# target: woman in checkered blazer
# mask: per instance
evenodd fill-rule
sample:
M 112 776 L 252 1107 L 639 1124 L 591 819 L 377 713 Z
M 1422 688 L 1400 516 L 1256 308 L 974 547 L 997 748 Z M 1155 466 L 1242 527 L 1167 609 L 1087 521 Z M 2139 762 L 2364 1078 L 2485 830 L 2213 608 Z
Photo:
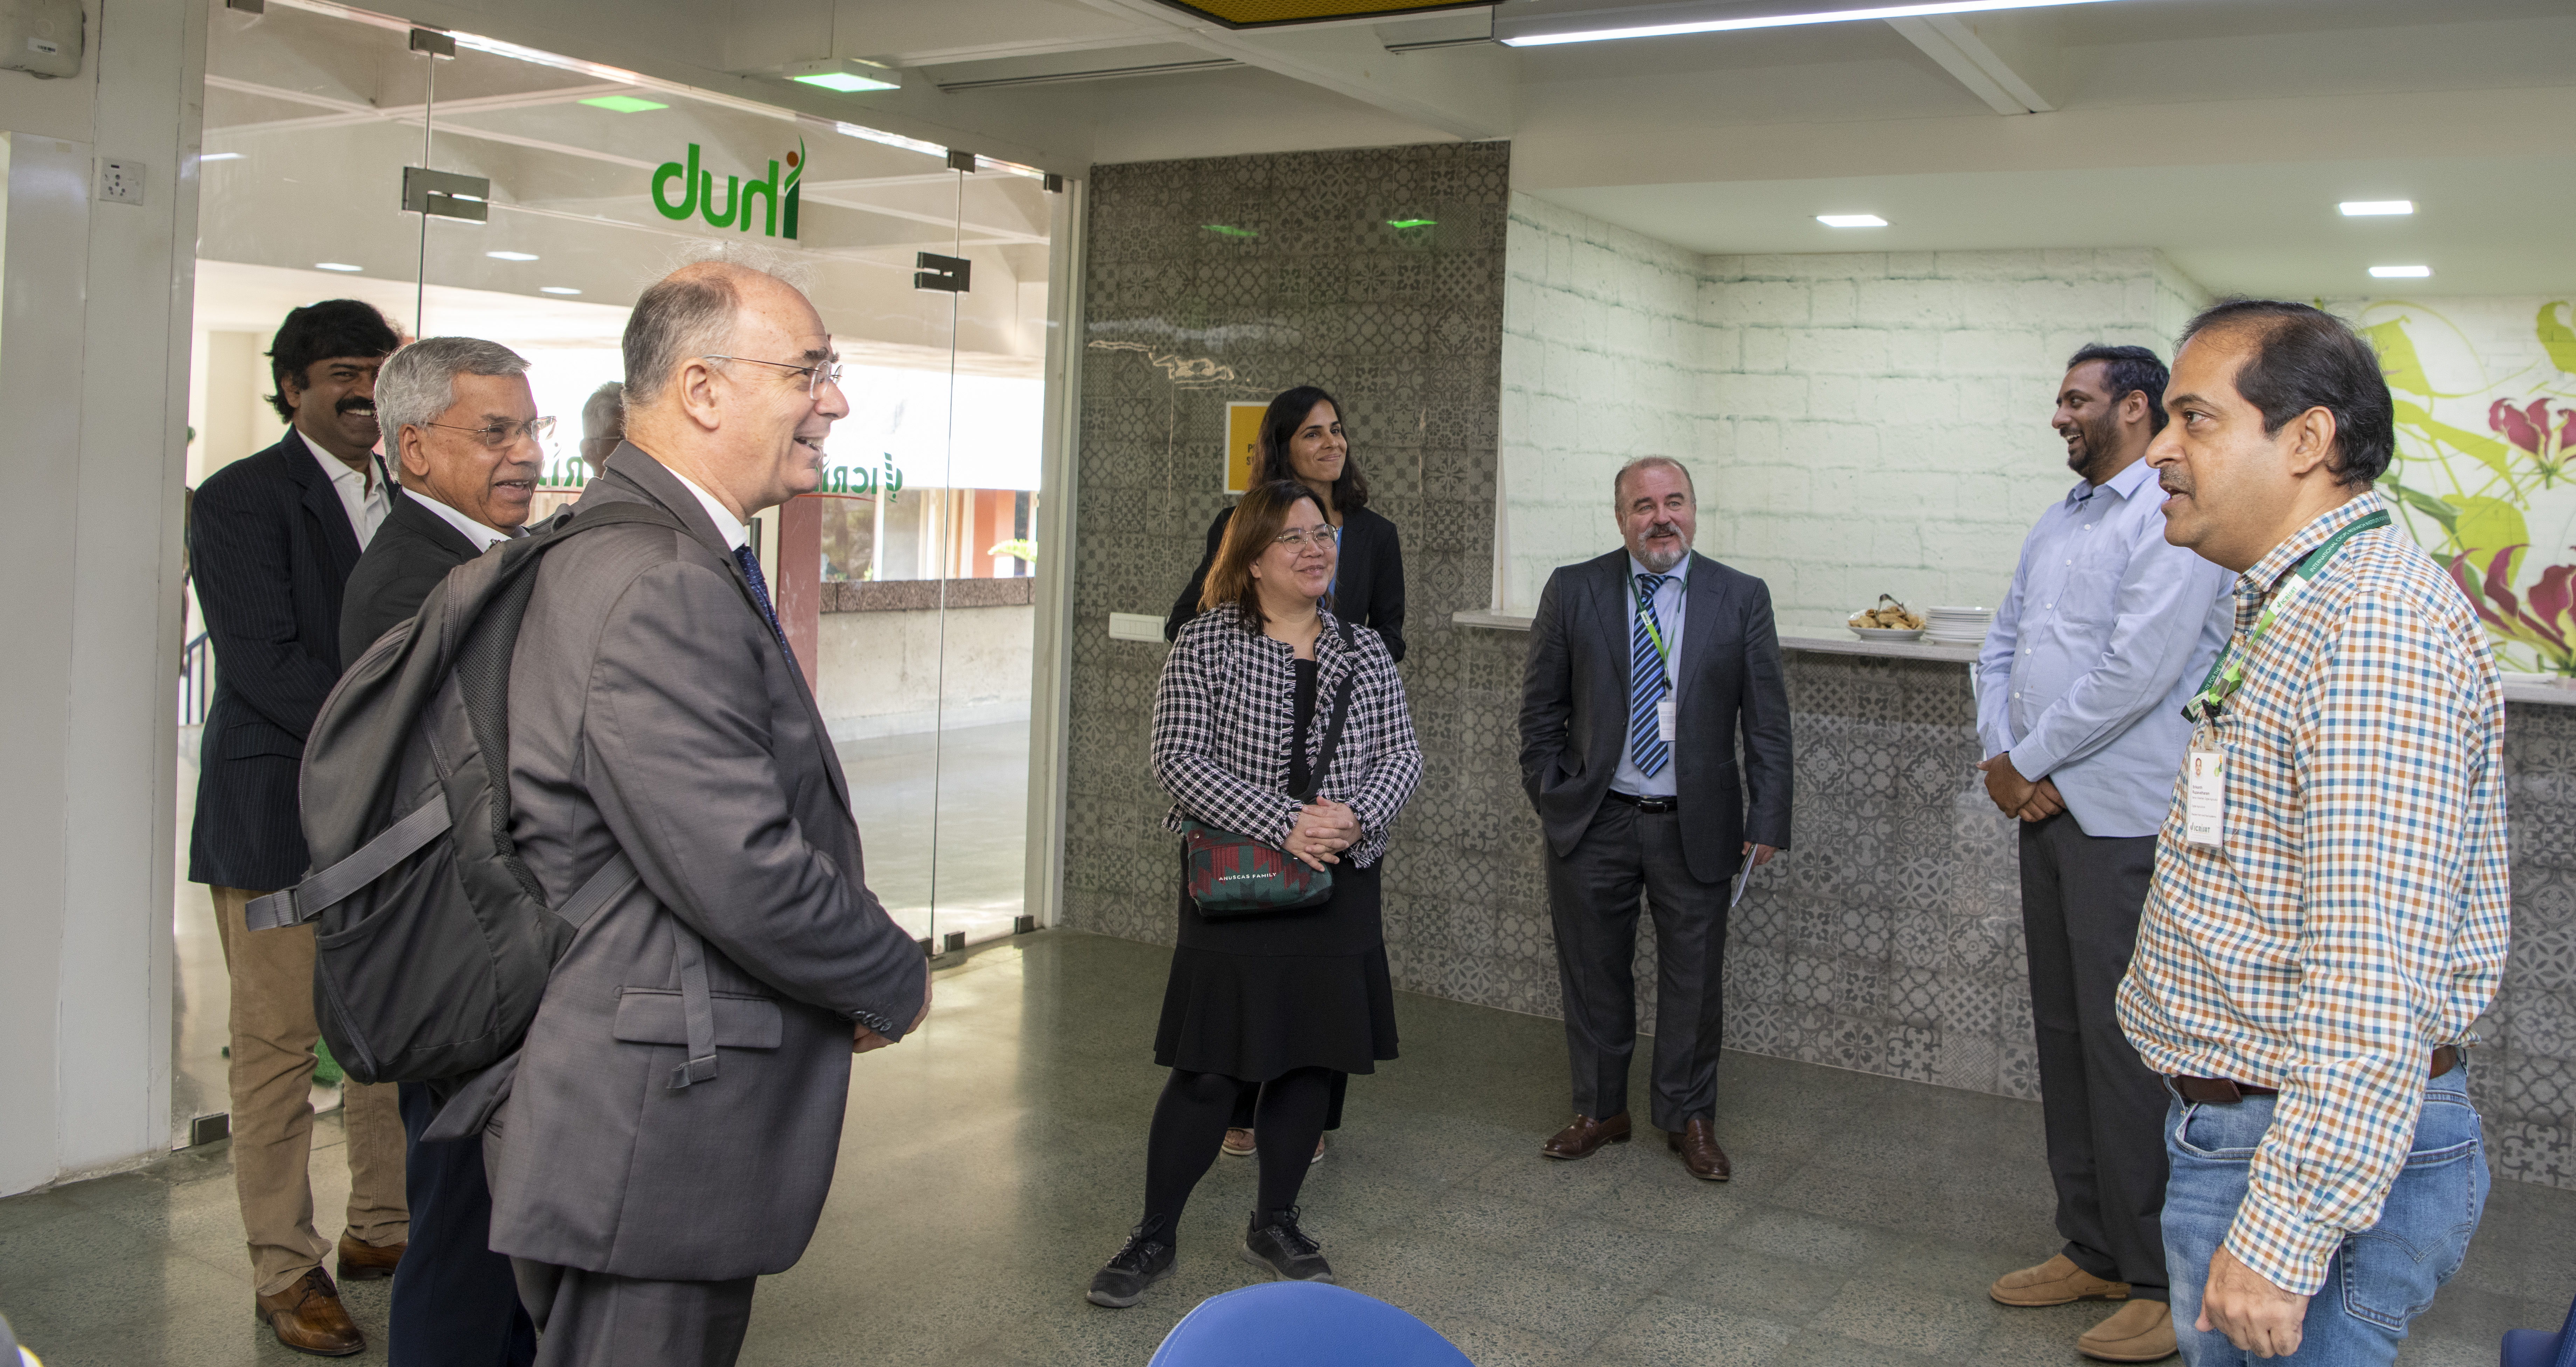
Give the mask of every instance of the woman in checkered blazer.
M 1378 633 L 1339 620 L 1323 606 L 1336 574 L 1336 537 L 1310 489 L 1292 480 L 1260 484 L 1238 504 L 1207 582 L 1202 613 L 1181 630 L 1166 663 L 1156 701 L 1152 765 L 1175 801 L 1165 827 L 1179 833 L 1187 819 L 1269 843 L 1333 875 L 1332 899 L 1319 907 L 1211 920 L 1181 890 L 1178 941 L 1156 1041 L 1156 1061 L 1172 1069 L 1150 1129 L 1144 1217 L 1091 1285 L 1089 1300 L 1127 1307 L 1172 1270 L 1181 1207 L 1215 1157 L 1239 1099 L 1257 1093 L 1261 1191 L 1241 1247 L 1243 1256 L 1287 1279 L 1331 1280 L 1330 1266 L 1300 1226 L 1296 1198 L 1339 1078 L 1396 1057 L 1396 1032 L 1379 909 L 1379 882 L 1388 829 L 1417 784 L 1422 762 L 1400 678 Z M 1288 795 L 1309 789 L 1333 703 L 1346 677 L 1352 684 L 1340 737 L 1311 804 Z

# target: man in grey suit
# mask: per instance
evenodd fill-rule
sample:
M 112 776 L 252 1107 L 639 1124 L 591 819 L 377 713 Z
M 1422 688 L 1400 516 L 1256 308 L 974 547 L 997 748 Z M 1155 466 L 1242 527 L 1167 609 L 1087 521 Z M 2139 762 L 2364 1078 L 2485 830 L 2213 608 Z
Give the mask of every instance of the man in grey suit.
M 556 968 L 525 1044 L 512 1093 L 486 1130 L 493 1249 L 511 1256 L 521 1295 L 540 1330 L 539 1367 L 733 1363 L 743 1338 L 756 1277 L 798 1262 L 830 1188 L 853 1053 L 901 1039 L 929 1010 L 927 961 L 868 890 L 845 779 L 747 544 L 748 518 L 816 485 L 824 437 L 846 410 L 829 332 L 806 298 L 782 280 L 738 266 L 709 262 L 676 271 L 638 299 L 623 336 L 629 403 L 627 436 L 577 506 L 637 501 L 669 511 L 688 532 L 632 524 L 585 533 L 541 566 L 514 656 L 509 709 L 513 838 L 550 902 L 558 903 L 622 849 L 641 881 L 590 920 Z
M 1578 1159 L 1629 1137 L 1628 1072 L 1636 1035 L 1632 965 L 1641 894 L 1654 915 L 1659 963 L 1652 1120 L 1695 1177 L 1723 1182 L 1732 1170 L 1713 1133 L 1715 1073 L 1722 1032 L 1723 949 L 1731 883 L 1746 860 L 1758 866 L 1790 843 L 1791 737 L 1783 672 L 1766 584 L 1694 552 L 1696 491 L 1679 462 L 1653 455 L 1632 461 L 1614 477 L 1614 511 L 1625 549 L 1553 572 L 1532 625 L 1521 719 L 1523 781 L 1542 823 L 1577 1115 L 1541 1148 L 1549 1158 Z

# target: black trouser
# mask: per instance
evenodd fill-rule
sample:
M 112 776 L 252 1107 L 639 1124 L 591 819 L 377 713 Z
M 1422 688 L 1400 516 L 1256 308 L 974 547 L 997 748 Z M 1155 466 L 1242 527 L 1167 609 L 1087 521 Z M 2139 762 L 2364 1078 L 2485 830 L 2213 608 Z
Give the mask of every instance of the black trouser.
M 2167 1170 L 2163 1128 L 2167 1098 L 2160 1078 L 2143 1063 L 2117 1023 L 2115 995 L 2130 961 L 2152 876 L 2156 837 L 2089 837 L 2069 812 L 2021 826 L 2020 853 L 2025 934 L 2048 1155 L 2065 1255 L 2093 1276 L 2129 1282 L 2135 1298 L 2166 1300 L 2168 1283 L 2160 1218 Z
M 406 1139 L 406 1192 L 411 1212 L 409 1241 L 394 1278 L 388 1340 L 391 1367 L 528 1367 L 536 1358 L 535 1327 L 521 1304 L 509 1259 L 489 1250 L 490 1199 L 480 1136 L 424 1144 L 420 1137 L 438 1110 L 426 1084 L 404 1082 L 398 1091 Z
M 1723 1025 L 1722 978 L 1729 882 L 1701 883 L 1687 869 L 1676 814 L 1645 814 L 1635 806 L 1606 797 L 1575 850 L 1561 860 L 1549 849 L 1546 861 L 1576 1112 L 1599 1120 L 1627 1111 L 1629 1065 L 1636 1046 L 1634 951 L 1641 893 L 1653 912 L 1658 956 L 1658 995 L 1652 1077 L 1652 1124 L 1676 1132 L 1690 1119 L 1714 1119 L 1715 1078 Z
M 1255 1120 L 1260 1137 L 1257 1212 L 1294 1207 L 1329 1106 L 1333 1079 L 1343 1075 L 1321 1068 L 1300 1068 L 1264 1083 L 1174 1068 L 1157 1105 L 1149 1135 L 1145 1211 L 1140 1227 L 1175 1246 L 1180 1214 L 1192 1189 L 1215 1159 L 1240 1097 L 1258 1094 Z

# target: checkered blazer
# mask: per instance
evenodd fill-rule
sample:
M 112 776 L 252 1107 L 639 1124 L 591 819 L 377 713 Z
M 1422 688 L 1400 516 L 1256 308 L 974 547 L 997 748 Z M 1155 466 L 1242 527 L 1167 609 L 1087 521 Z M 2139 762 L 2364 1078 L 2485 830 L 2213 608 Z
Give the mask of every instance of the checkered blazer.
M 1287 794 L 1295 692 L 1294 651 L 1286 644 L 1247 629 L 1239 609 L 1227 603 L 1181 627 L 1160 678 L 1154 715 L 1151 767 L 1175 801 L 1163 824 L 1177 834 L 1187 819 L 1283 847 L 1301 804 Z M 1338 621 L 1326 611 L 1315 650 L 1319 673 L 1315 718 L 1306 739 L 1308 765 L 1317 757 L 1343 677 L 1357 673 L 1339 746 L 1318 794 L 1352 807 L 1362 825 L 1361 839 L 1342 855 L 1358 868 L 1374 865 L 1385 850 L 1388 829 L 1421 778 L 1421 756 L 1402 682 L 1378 632 L 1350 625 L 1353 645 L 1345 646 Z

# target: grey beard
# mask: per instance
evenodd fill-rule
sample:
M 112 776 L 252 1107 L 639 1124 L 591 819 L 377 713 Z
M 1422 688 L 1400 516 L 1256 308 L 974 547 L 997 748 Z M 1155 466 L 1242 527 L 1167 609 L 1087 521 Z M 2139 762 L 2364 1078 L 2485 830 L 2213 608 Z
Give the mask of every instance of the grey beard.
M 1637 553 L 1637 560 L 1649 570 L 1659 574 L 1668 571 L 1687 557 L 1692 548 L 1690 539 L 1684 536 L 1679 549 L 1659 562 L 1656 553 L 1644 549 Z

